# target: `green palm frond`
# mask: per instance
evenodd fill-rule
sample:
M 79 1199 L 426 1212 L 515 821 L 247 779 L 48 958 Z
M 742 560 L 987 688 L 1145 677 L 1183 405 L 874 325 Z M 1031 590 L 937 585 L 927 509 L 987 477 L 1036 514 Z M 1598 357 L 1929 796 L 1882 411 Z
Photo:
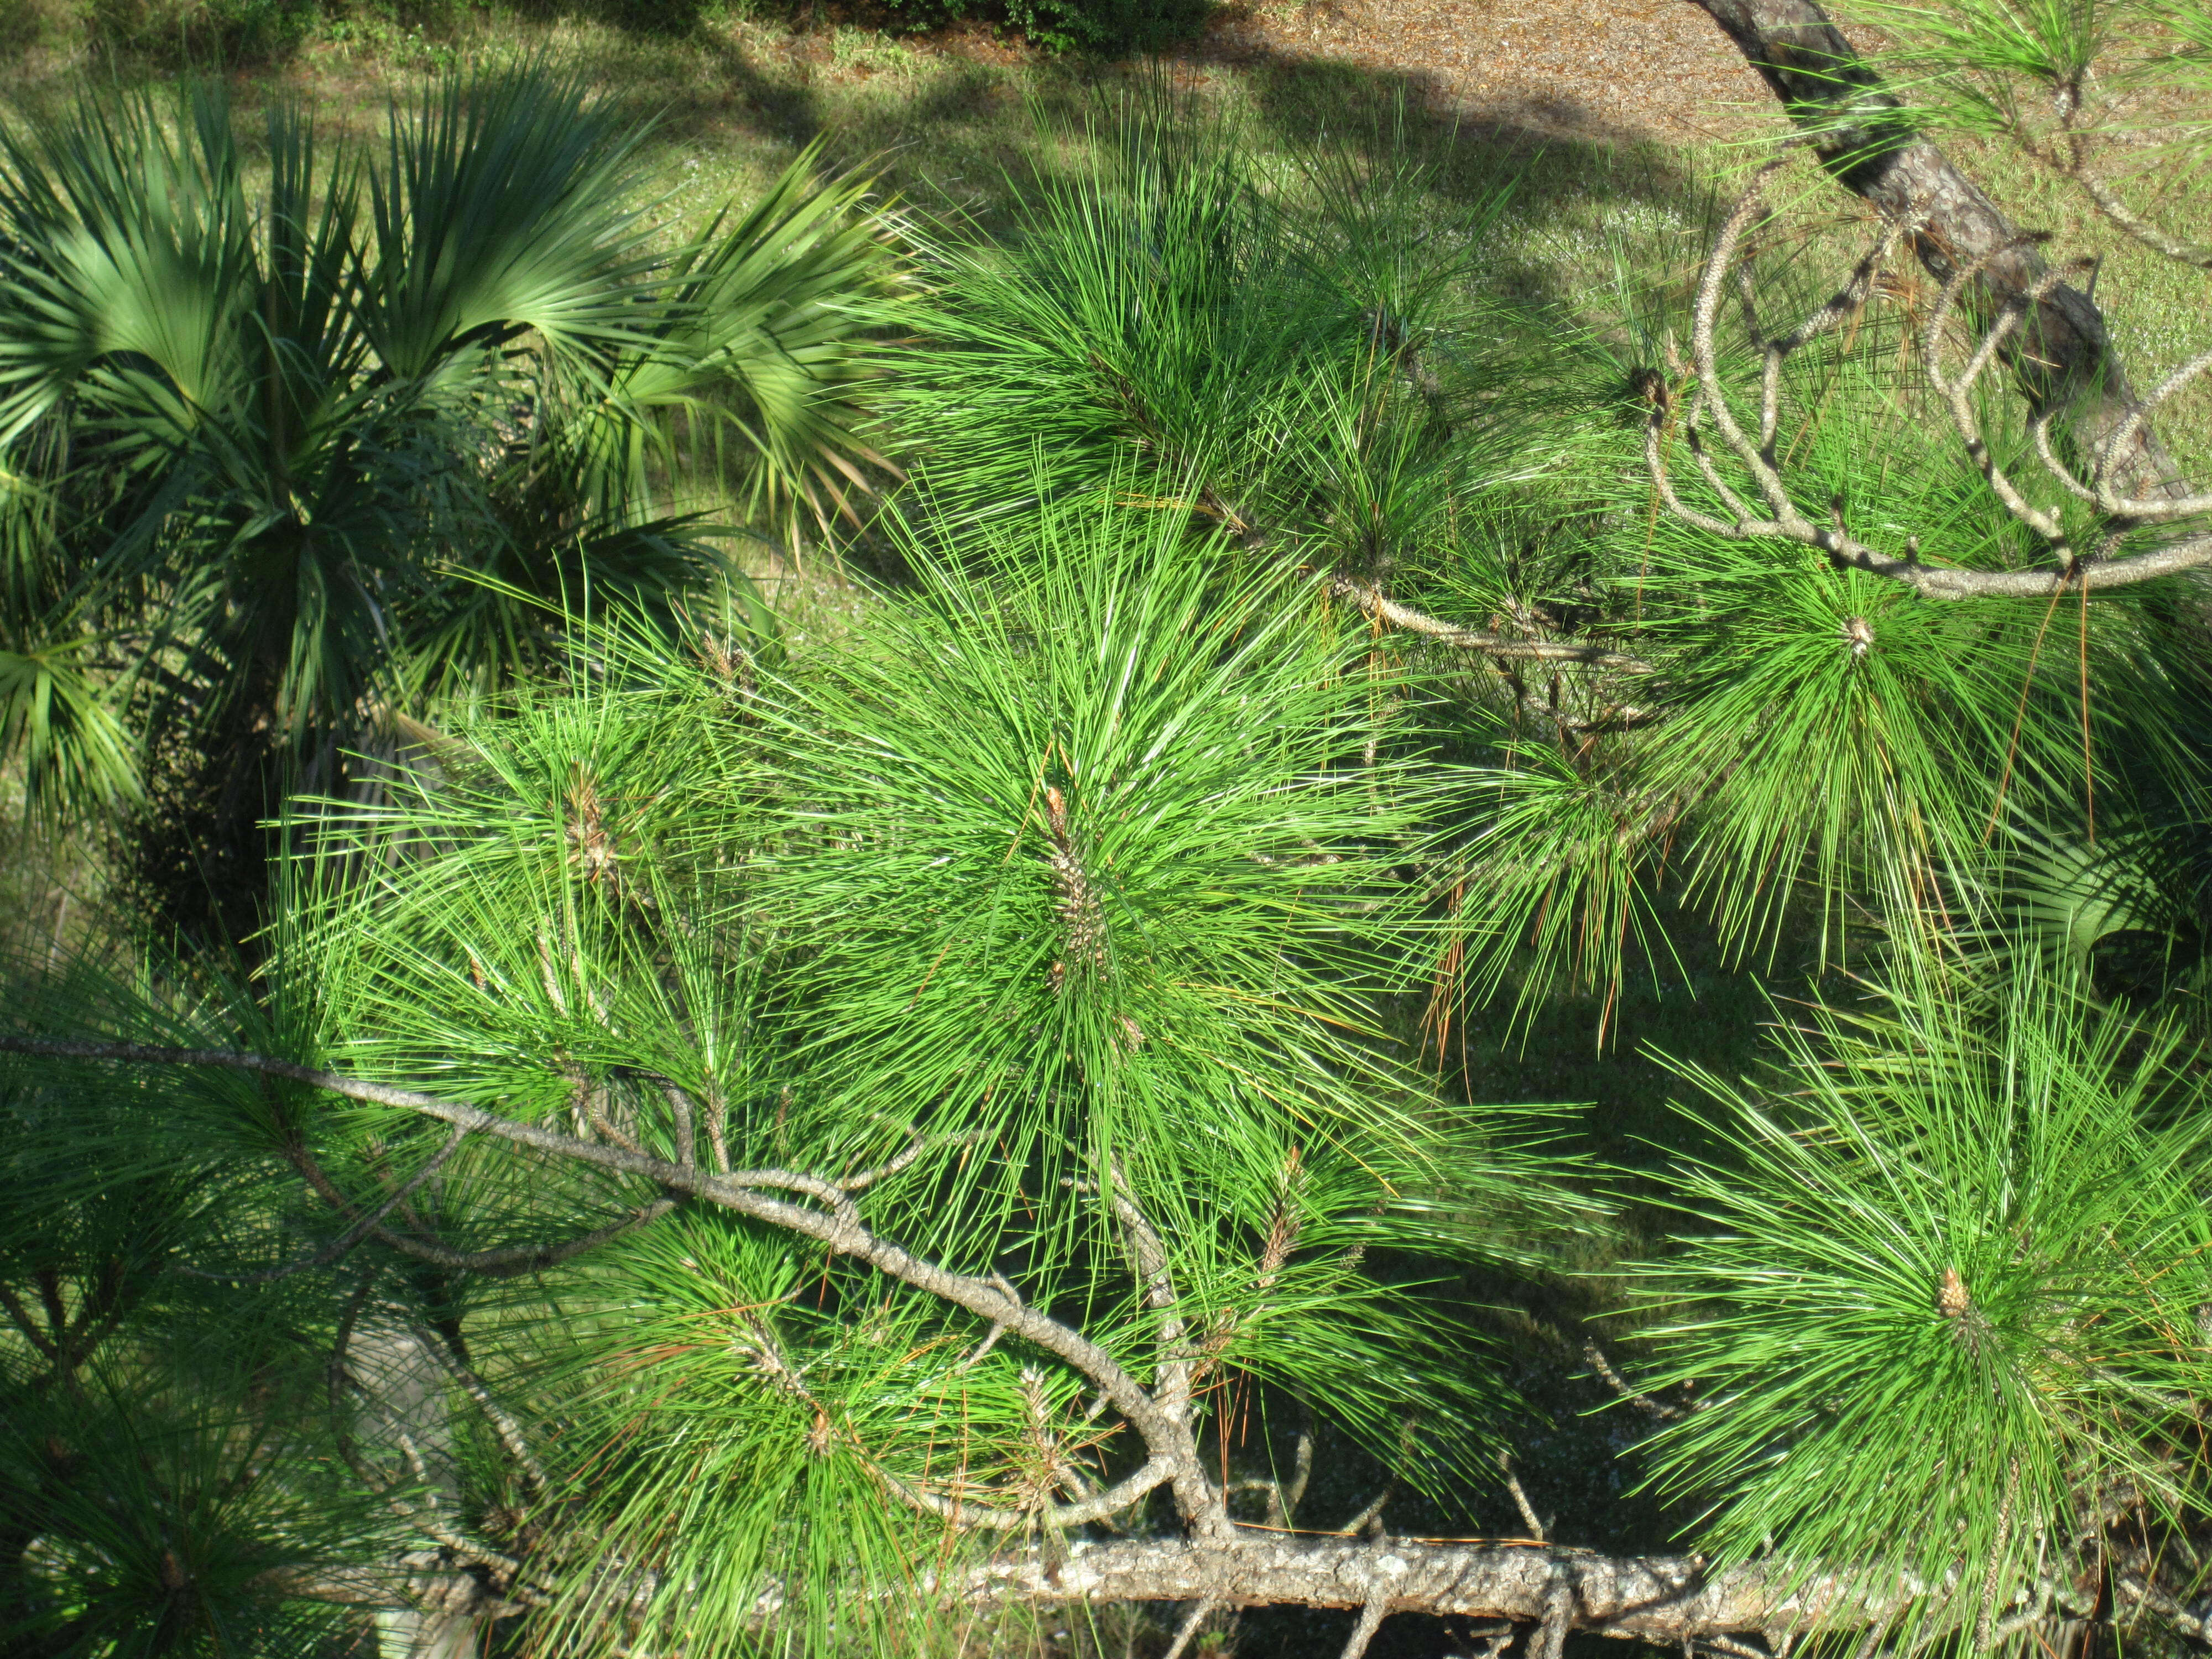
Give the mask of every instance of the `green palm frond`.
M 675 256 L 661 251 L 635 167 L 642 131 L 569 77 L 530 64 L 447 76 L 414 105 L 393 106 L 381 149 L 323 146 L 302 114 L 279 102 L 268 116 L 266 198 L 248 187 L 246 154 L 222 89 L 192 82 L 176 98 L 89 98 L 74 111 L 9 130 L 0 194 L 0 465 L 43 492 L 40 589 L 88 632 L 132 637 L 131 660 L 165 671 L 137 684 L 139 718 L 225 753 L 269 744 L 328 750 L 393 700 L 424 686 L 489 684 L 545 660 L 554 617 L 532 599 L 592 610 L 594 594 L 664 620 L 727 576 L 716 495 L 763 533 L 787 527 L 795 502 L 822 517 L 878 459 L 865 435 L 874 339 L 895 312 L 894 258 L 861 181 L 821 184 L 810 151 L 724 234 Z
M 66 629 L 60 641 L 12 640 L 0 646 L 0 751 L 20 757 L 33 810 L 58 818 L 82 810 L 86 803 L 129 804 L 140 793 L 138 744 L 105 676 L 88 668 L 85 659 L 97 647 L 97 640 Z
M 413 108 L 394 108 L 381 164 L 369 168 L 368 229 L 372 252 L 359 275 L 361 327 L 384 373 L 402 383 L 424 383 L 470 368 L 475 349 L 536 335 L 560 378 L 587 393 L 605 389 L 609 356 L 647 345 L 653 316 L 639 312 L 632 286 L 660 263 L 647 246 L 652 224 L 637 205 L 636 152 L 643 134 L 588 92 L 581 78 L 529 67 L 449 78 Z
M 869 342 L 902 318 L 881 220 L 865 211 L 873 183 L 857 176 L 822 183 L 819 144 L 806 149 L 726 231 L 718 223 L 678 266 L 672 289 L 681 320 L 660 355 L 640 365 L 624 396 L 647 410 L 681 409 L 690 443 L 709 434 L 717 465 L 744 474 L 750 507 L 768 520 L 802 505 L 823 531 L 833 514 L 850 515 L 849 495 L 869 489 L 860 468 L 887 465 L 872 446 L 869 395 L 883 370 Z
M 1961 932 L 1962 966 L 1987 978 L 1991 994 L 2002 995 L 2009 980 L 2022 975 L 2047 981 L 2118 1017 L 2153 1015 L 2201 1023 L 2207 979 L 2206 921 L 2202 881 L 2202 818 L 2186 810 L 2162 824 L 2154 818 L 2108 826 L 2093 842 L 2078 830 L 2033 828 L 2023 821 L 2008 825 L 2001 888 L 1985 925 Z

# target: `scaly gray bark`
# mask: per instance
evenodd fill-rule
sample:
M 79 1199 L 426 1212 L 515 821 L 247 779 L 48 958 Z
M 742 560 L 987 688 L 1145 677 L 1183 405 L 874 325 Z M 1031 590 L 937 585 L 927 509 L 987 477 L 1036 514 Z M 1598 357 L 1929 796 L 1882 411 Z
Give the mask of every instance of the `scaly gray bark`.
M 1814 149 L 1832 177 L 1884 213 L 1912 226 L 1915 252 L 1929 274 L 1943 283 L 1963 265 L 1988 255 L 1990 263 L 1974 285 L 1977 308 L 1986 317 L 2025 301 L 2049 270 L 2040 254 L 1980 188 L 1958 170 L 1936 146 L 1915 134 L 1876 75 L 1814 0 L 1694 0 L 1729 36 L 1797 122 L 1813 131 Z M 2083 456 L 2096 454 L 2138 406 L 2100 310 L 2087 294 L 2062 283 L 2027 306 L 2027 321 L 2007 347 L 2007 360 L 2024 391 L 2039 406 L 2057 410 Z M 2130 497 L 2179 500 L 2191 490 L 2146 422 L 2113 459 L 2108 480 Z
M 447 1395 L 447 1378 L 421 1336 L 388 1318 L 371 1322 L 352 1336 L 346 1369 L 368 1403 L 357 1425 L 362 1442 L 395 1470 L 395 1480 L 404 1485 L 403 1458 L 419 1463 L 430 1485 L 426 1496 L 453 1507 L 459 1497 L 453 1470 L 453 1422 Z M 379 1659 L 475 1659 L 476 1596 L 451 1595 L 379 1612 Z
M 1618 1558 L 1577 1549 L 1298 1536 L 1239 1528 L 1225 1538 L 1075 1539 L 1010 1548 L 980 1561 L 923 1575 L 921 1586 L 953 1603 L 975 1607 L 1180 1602 L 1224 1607 L 1304 1606 L 1503 1621 L 1674 1648 L 1698 1645 L 1750 1655 L 1749 1638 L 1776 1643 L 1813 1628 L 1848 1631 L 1893 1621 L 1912 1598 L 1914 1587 L 1896 1581 L 1880 1588 L 1846 1574 L 1795 1571 L 1754 1564 L 1715 1572 L 1694 1557 Z M 337 1603 L 377 1607 L 437 1607 L 477 1618 L 518 1612 L 445 1564 L 427 1560 L 410 1577 L 368 1573 L 289 1578 L 293 1593 Z M 764 1583 L 751 1611 L 760 1628 L 772 1628 L 787 1610 L 780 1585 Z M 638 1583 L 640 1606 L 655 1591 L 647 1577 Z M 911 1595 L 913 1584 L 878 1592 Z
M 1392 1611 L 1538 1625 L 1563 1617 L 1565 1628 L 1668 1647 L 1727 1636 L 1850 1628 L 1892 1618 L 1908 1598 L 1905 1585 L 1876 1595 L 1846 1576 L 1778 1571 L 1754 1565 L 1713 1573 L 1692 1558 L 1613 1558 L 1581 1550 L 1244 1534 L 1227 1547 L 1200 1540 L 1146 1539 L 1071 1541 L 1061 1553 L 1033 1550 L 970 1569 L 950 1589 L 971 1602 L 1210 1601 L 1222 1605 L 1364 1608 L 1380 1600 Z

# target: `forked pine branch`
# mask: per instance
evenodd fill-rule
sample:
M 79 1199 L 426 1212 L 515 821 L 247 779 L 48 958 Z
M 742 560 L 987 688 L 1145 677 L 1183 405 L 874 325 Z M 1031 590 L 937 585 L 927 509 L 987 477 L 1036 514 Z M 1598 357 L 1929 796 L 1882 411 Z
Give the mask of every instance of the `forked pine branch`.
M 1755 437 L 1738 418 L 1719 370 L 1716 332 L 1723 292 L 1746 233 L 1766 211 L 1764 185 L 1780 162 L 1771 163 L 1735 204 L 1709 251 L 1693 302 L 1689 372 L 1692 384 L 1680 427 L 1691 459 L 1727 516 L 1702 511 L 1681 499 L 1667 464 L 1666 447 L 1675 405 L 1665 375 L 1641 370 L 1637 383 L 1647 406 L 1644 456 L 1655 488 L 1669 514 L 1699 532 L 1731 540 L 1790 542 L 1823 552 L 1834 565 L 1901 581 L 1929 599 L 2046 598 L 2069 586 L 2095 593 L 2212 566 L 2212 532 L 2185 532 L 2162 544 L 2116 559 L 2086 555 L 2074 547 L 2057 514 L 2033 504 L 1997 461 L 1981 429 L 1971 396 L 1989 366 L 2012 343 L 2035 306 L 2057 289 L 2071 268 L 2045 271 L 2000 309 L 1956 377 L 1944 372 L 1939 350 L 1944 329 L 1972 284 L 2007 250 L 1995 248 L 1954 264 L 1923 329 L 1920 354 L 1929 382 L 1946 409 L 1966 452 L 2003 509 L 2050 546 L 2056 562 L 2043 569 L 1979 570 L 1923 563 L 1916 536 L 1908 538 L 1901 552 L 1875 547 L 1851 533 L 1838 501 L 1818 521 L 1796 505 L 1777 456 L 1782 369 L 1790 356 L 1833 329 L 1869 303 L 1884 263 L 1906 228 L 1889 222 L 1841 289 L 1787 335 L 1765 336 L 1746 295 L 1746 323 L 1761 361 Z M 2171 523 L 2212 512 L 2212 496 L 2175 494 L 2139 497 L 2117 494 L 2109 481 L 2122 471 L 2116 459 L 2144 433 L 2155 410 L 2212 365 L 2209 352 L 2185 365 L 2128 410 L 2104 438 L 2088 480 L 2077 479 L 2058 459 L 2049 441 L 2050 410 L 2038 410 L 2032 424 L 2039 458 L 2056 482 L 2103 514 L 2112 538 L 2139 526 Z M 1748 477 L 1756 505 L 1730 483 L 1705 440 L 1709 428 Z
M 1024 1304 L 1000 1279 L 957 1273 L 918 1257 L 866 1229 L 851 1194 L 836 1180 L 776 1168 L 718 1173 L 510 1119 L 475 1106 L 263 1055 L 220 1049 L 195 1048 L 0 1036 L 0 1050 L 50 1058 L 219 1068 L 282 1079 L 362 1102 L 409 1111 L 458 1128 L 636 1177 L 816 1241 L 911 1286 L 972 1313 L 1054 1355 L 1090 1380 L 1139 1434 L 1148 1453 L 1140 1488 L 1125 1481 L 1116 1489 L 1121 1508 L 1161 1484 L 1170 1487 L 1183 1522 L 1200 1538 L 1223 1535 L 1229 1527 L 1223 1499 L 1205 1476 L 1189 1425 L 1171 1415 L 1108 1351 L 1074 1328 Z M 793 1193 L 820 1207 L 767 1194 Z
M 1991 198 L 1913 125 L 1908 114 L 1815 0 L 1693 0 L 1734 42 L 1801 129 L 1830 175 L 1890 221 L 1909 227 L 1912 252 L 1937 283 L 1948 281 L 1965 261 L 1984 261 L 1972 283 L 1972 307 L 1985 318 L 2017 305 L 2029 319 L 2004 352 L 2011 373 L 2039 411 L 2062 414 L 2084 452 L 2110 455 L 2112 477 L 2123 493 L 2146 498 L 2176 498 L 2191 493 L 2186 479 L 2148 422 L 2123 428 L 2140 406 L 2101 313 L 2090 295 L 2063 281 L 2041 287 L 2047 270 L 2036 244 L 2021 234 Z

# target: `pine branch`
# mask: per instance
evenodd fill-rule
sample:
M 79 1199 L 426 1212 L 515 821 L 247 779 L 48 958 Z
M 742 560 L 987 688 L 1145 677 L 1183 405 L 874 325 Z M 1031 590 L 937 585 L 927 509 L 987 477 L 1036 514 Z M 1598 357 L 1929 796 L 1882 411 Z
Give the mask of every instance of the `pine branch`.
M 1145 1441 L 1146 1465 L 1111 1489 L 1048 1516 L 1072 1527 L 1126 1508 L 1160 1485 L 1172 1489 L 1185 1528 L 1183 1536 L 1067 1540 L 1060 1526 L 990 1556 L 943 1565 L 921 1588 L 966 1606 L 1159 1601 L 1223 1606 L 1289 1605 L 1359 1610 L 1369 1636 L 1385 1614 L 1408 1612 L 1528 1626 L 1530 1659 L 1557 1659 L 1570 1632 L 1731 1653 L 1761 1654 L 1748 1638 L 1783 1632 L 1887 1628 L 1934 1591 L 1925 1575 L 1772 1558 L 1715 1571 L 1701 1558 L 1613 1558 L 1559 1546 L 1494 1540 L 1434 1541 L 1291 1534 L 1235 1527 L 1205 1476 L 1189 1428 L 1084 1333 L 1029 1307 L 1005 1279 L 958 1273 L 919 1258 L 869 1230 L 843 1184 L 801 1172 L 758 1168 L 720 1176 L 501 1116 L 477 1107 L 254 1054 L 0 1036 L 0 1051 L 133 1064 L 203 1066 L 277 1077 L 630 1176 L 826 1245 L 1054 1355 L 1091 1381 Z M 447 1547 L 447 1560 L 470 1560 L 512 1583 L 520 1578 L 517 1559 L 460 1536 L 435 1512 L 411 1510 L 410 1519 Z M 608 1583 L 625 1606 L 648 1603 L 671 1587 L 613 1563 Z M 980 1517 L 927 1493 L 922 1505 L 966 1530 L 996 1530 L 1011 1509 Z M 2008 1629 L 1996 1616 L 2025 1601 L 1992 1575 L 1982 1585 L 1986 1631 Z M 772 1623 L 786 1612 L 779 1585 L 763 1583 L 754 1616 Z M 326 1587 L 331 1596 L 366 1601 L 365 1579 L 342 1574 Z M 854 1583 L 856 1595 L 909 1595 L 915 1587 Z M 1157 1237 L 1136 1249 L 1146 1281 Z M 2148 1604 L 2153 1582 L 2146 1572 L 2130 1604 Z M 321 1595 L 321 1581 L 301 1577 L 293 1593 Z
M 1170 1414 L 1109 1352 L 1079 1332 L 1024 1304 L 998 1281 L 950 1272 L 874 1235 L 863 1224 L 852 1196 L 836 1182 L 799 1172 L 764 1168 L 714 1176 L 633 1151 L 562 1133 L 459 1103 L 270 1057 L 234 1051 L 0 1036 L 0 1052 L 135 1064 L 213 1067 L 280 1078 L 350 1098 L 411 1112 L 461 1128 L 653 1182 L 811 1239 L 925 1292 L 977 1315 L 1058 1357 L 1094 1382 L 1143 1439 L 1149 1455 L 1144 1473 L 1154 1485 L 1170 1485 L 1184 1521 L 1202 1536 L 1221 1535 L 1229 1527 L 1223 1499 L 1206 1478 L 1189 1427 Z M 763 1194 L 763 1189 L 787 1191 L 816 1200 L 821 1209 Z
M 1933 144 L 1913 131 L 1908 117 L 1814 0 L 1694 0 L 1735 42 L 1811 142 L 1830 173 L 1893 222 L 1910 227 L 1913 249 L 1923 268 L 1939 283 L 1948 281 L 1966 262 L 1985 261 L 1972 282 L 1978 309 L 1990 315 L 2014 305 L 2025 310 L 2028 324 L 2005 352 L 2013 373 L 2039 410 L 2064 413 L 2087 452 L 2112 452 L 2114 475 L 2128 494 L 2171 499 L 2189 494 L 2187 481 L 2148 426 L 2131 419 L 2140 410 L 2101 313 L 2087 295 L 2063 282 L 2042 288 L 2048 272 L 2033 243 L 2026 241 L 1991 200 Z

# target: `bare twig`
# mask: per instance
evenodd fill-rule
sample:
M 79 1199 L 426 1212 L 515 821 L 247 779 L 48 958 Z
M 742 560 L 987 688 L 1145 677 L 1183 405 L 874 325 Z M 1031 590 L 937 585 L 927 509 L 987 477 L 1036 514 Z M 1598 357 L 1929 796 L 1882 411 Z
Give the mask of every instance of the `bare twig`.
M 685 1168 L 696 1164 L 695 1115 L 692 1100 L 688 1093 L 671 1081 L 662 1079 L 663 1092 L 670 1105 L 672 1116 L 672 1130 L 678 1162 Z
M 344 1391 L 349 1376 L 348 1359 L 354 1331 L 374 1290 L 374 1278 L 364 1278 L 346 1302 L 334 1336 L 331 1356 L 326 1364 L 326 1389 L 332 1430 L 341 1458 L 351 1466 L 354 1461 L 351 1438 L 344 1412 Z
M 2171 234 L 2136 213 L 2105 183 L 2087 169 L 2082 138 L 2075 134 L 2073 163 L 2063 169 L 2106 218 L 2126 234 L 2166 258 L 2212 271 L 2212 246 Z
M 1177 1632 L 1163 1659 L 1178 1659 L 1187 1650 L 1205 1619 L 1213 1609 L 1216 1603 L 1209 1599 L 1200 1599 L 1194 1603 L 1179 1626 Z
M 1546 1530 L 1514 1471 L 1510 1454 L 1502 1449 L 1498 1455 L 1507 1488 L 1515 1503 L 1531 1538 L 1540 1543 L 1547 1540 Z
M 640 1143 L 611 1120 L 605 1109 L 605 1090 L 595 1085 L 579 1073 L 575 1085 L 580 1092 L 587 1123 L 602 1139 L 623 1150 L 635 1153 L 643 1152 Z
M 1390 1597 L 1378 1589 L 1364 1605 L 1340 1655 L 1340 1659 L 1362 1659 L 1368 1647 L 1383 1620 L 1390 1610 Z
M 489 1569 L 499 1579 L 507 1595 L 526 1605 L 542 1606 L 550 1601 L 551 1587 L 535 1581 L 521 1561 L 465 1536 L 446 1522 L 430 1474 L 411 1437 L 392 1423 L 395 1440 L 422 1490 L 422 1502 L 412 1505 L 387 1487 L 379 1493 L 394 1511 L 457 1559 Z M 374 1488 L 374 1484 L 357 1465 L 355 1472 Z
M 853 1176 L 841 1178 L 836 1184 L 848 1194 L 859 1194 L 881 1181 L 892 1178 L 911 1168 L 933 1146 L 940 1147 L 971 1144 L 981 1139 L 981 1131 L 969 1131 L 958 1135 L 933 1138 L 917 1133 L 908 1146 L 890 1161 Z
M 2005 250 L 1978 283 L 1972 303 L 1978 313 L 1994 313 L 2034 286 L 2046 270 L 2033 245 L 2023 246 L 2004 214 L 1929 141 L 1815 0 L 1695 0 L 1735 43 L 1805 133 L 1805 139 L 1837 182 L 1866 200 L 1886 219 L 1908 227 L 1913 252 L 1939 284 L 1962 263 L 1991 249 Z M 2094 453 L 2135 404 L 2126 373 L 2092 296 L 2063 283 L 2036 303 L 2029 325 L 2015 333 L 2007 355 L 2013 376 L 2035 410 L 2061 410 L 2081 447 Z M 2188 488 L 2170 455 L 2146 428 L 2130 441 L 2118 472 L 2129 494 L 2155 496 L 2182 495 Z
M 1642 674 L 1655 672 L 1650 665 L 1606 646 L 1573 642 L 1520 640 L 1472 630 L 1430 616 L 1389 599 L 1371 586 L 1340 575 L 1330 581 L 1330 592 L 1352 601 L 1379 620 L 1454 648 L 1475 652 L 1500 659 L 1580 663 L 1623 672 Z
M 1687 1413 L 1684 1407 L 1667 1404 L 1635 1389 L 1622 1378 L 1595 1342 L 1585 1345 L 1584 1356 L 1598 1376 L 1620 1397 L 1649 1413 L 1663 1420 L 1678 1420 Z
M 546 1271 L 628 1232 L 656 1221 L 678 1208 L 678 1200 L 665 1197 L 636 1207 L 625 1216 L 568 1241 L 474 1251 L 460 1250 L 379 1224 L 370 1230 L 374 1237 L 404 1254 L 447 1269 L 501 1278 Z
M 990 1353 L 1005 1334 L 1005 1328 L 1002 1323 L 994 1322 L 983 1340 L 956 1369 L 963 1372 L 971 1369 Z
M 513 1414 L 509 1413 L 471 1367 L 468 1365 L 441 1335 L 418 1326 L 411 1328 L 416 1340 L 463 1389 L 490 1422 L 501 1443 L 523 1472 L 526 1483 L 535 1492 L 542 1492 L 550 1486 L 550 1477 Z
M 1387 1482 L 1381 1492 L 1341 1527 L 1337 1529 L 1340 1536 L 1358 1536 L 1379 1520 L 1384 1509 L 1395 1493 L 1395 1481 Z
M 1182 1349 L 1186 1329 L 1164 1244 L 1157 1231 L 1132 1197 L 1124 1171 L 1113 1170 L 1112 1205 L 1136 1265 L 1145 1305 L 1158 1316 L 1157 1328 L 1158 1362 L 1155 1389 L 1162 1410 L 1178 1422 L 1187 1421 L 1193 1377 L 1193 1358 Z
M 29 1311 L 8 1287 L 0 1284 L 0 1308 L 41 1356 L 52 1361 L 59 1358 L 60 1349 L 39 1328 Z
M 705 1081 L 706 1127 L 714 1170 L 717 1174 L 727 1175 L 731 1169 L 727 1142 L 728 1104 L 718 1082 L 710 1075 Z
M 276 1282 L 301 1273 L 335 1264 L 368 1236 L 385 1233 L 380 1224 L 442 1167 L 459 1148 L 468 1131 L 457 1126 L 443 1145 L 410 1179 L 392 1191 L 382 1205 L 321 1249 L 284 1266 L 250 1272 L 212 1272 L 179 1262 L 178 1270 L 191 1276 L 242 1285 L 261 1285 Z
M 421 1489 L 420 1502 L 411 1502 L 390 1483 L 378 1479 L 362 1460 L 349 1434 L 340 1431 L 337 1443 L 340 1456 L 362 1484 L 392 1511 L 456 1560 L 488 1570 L 521 1607 L 548 1605 L 552 1588 L 532 1576 L 520 1560 L 466 1537 L 444 1522 L 434 1479 L 411 1435 L 378 1402 L 376 1408 Z M 348 1373 L 346 1355 L 353 1328 L 370 1289 L 366 1283 L 349 1301 L 330 1362 L 330 1389 L 334 1417 L 337 1417 Z M 318 1599 L 347 1601 L 348 1596 L 320 1595 L 303 1585 L 292 1592 Z M 413 1605 L 412 1596 L 378 1605 Z
M 1150 1462 L 1116 1482 L 1065 1505 L 1038 1501 L 993 1504 L 942 1493 L 930 1487 L 895 1477 L 872 1464 L 872 1468 L 901 1500 L 964 1530 L 981 1532 L 1027 1532 L 1041 1528 L 1058 1534 L 1121 1514 L 1167 1481 L 1170 1470 Z
M 2056 566 L 2029 570 L 1978 570 L 1923 564 L 1912 538 L 1899 557 L 1856 538 L 1833 507 L 1822 522 L 1796 506 L 1773 453 L 1783 360 L 1864 304 L 1902 227 L 1893 220 L 1843 289 L 1789 336 L 1770 338 L 1753 329 L 1753 345 L 1763 356 L 1758 438 L 1747 434 L 1735 416 L 1719 373 L 1714 331 L 1723 289 L 1747 231 L 1765 214 L 1764 186 L 1771 165 L 1738 201 L 1713 241 L 1696 291 L 1691 343 L 1694 387 L 1680 427 L 1690 455 L 1727 516 L 1705 513 L 1682 501 L 1668 469 L 1664 451 L 1675 403 L 1663 376 L 1644 370 L 1637 380 L 1649 409 L 1644 434 L 1645 466 L 1669 514 L 1701 532 L 1732 540 L 1781 540 L 1819 550 L 1835 565 L 1904 582 L 1927 598 L 2043 597 L 2069 583 L 2096 593 L 2212 566 L 2212 533 L 2188 533 L 2124 557 L 2085 560 L 2075 556 L 2058 515 L 2032 504 L 1996 462 L 1984 437 L 1971 398 L 1976 383 L 2031 315 L 2041 317 L 2072 270 L 2043 270 L 2000 307 L 1959 377 L 1946 375 L 1939 349 L 1945 326 L 1967 291 L 1993 264 L 2008 258 L 2022 244 L 2016 234 L 1951 265 L 1922 331 L 1922 366 L 1999 504 L 2050 545 Z M 2098 465 L 2087 482 L 2072 477 L 2051 450 L 2044 410 L 2032 426 L 2039 456 L 2062 487 L 2094 504 L 2120 527 L 2172 523 L 2212 509 L 2212 496 L 2188 496 L 2171 489 L 2154 499 L 2115 494 L 2103 481 L 2124 452 L 2133 457 L 2157 403 L 2212 366 L 2211 354 L 2178 370 L 2149 399 L 2133 401 L 2098 448 Z M 1730 486 L 1701 436 L 1708 422 L 1748 477 L 1764 508 L 1756 509 Z
M 1577 1590 L 1573 1576 L 1563 1562 L 1553 1562 L 1553 1581 L 1547 1595 L 1538 1638 L 1530 1644 L 1529 1659 L 1561 1659 L 1565 1638 L 1571 1627 L 1575 1607 Z

